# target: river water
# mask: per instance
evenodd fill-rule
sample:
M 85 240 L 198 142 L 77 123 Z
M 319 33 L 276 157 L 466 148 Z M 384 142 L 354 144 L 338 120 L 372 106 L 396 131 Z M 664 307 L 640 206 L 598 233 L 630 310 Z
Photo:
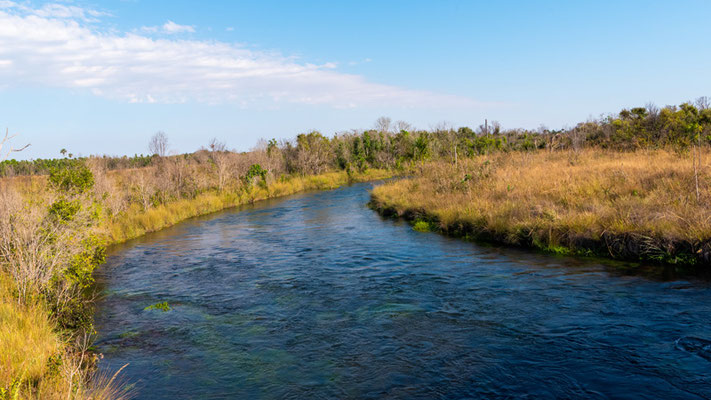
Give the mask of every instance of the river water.
M 299 399 L 616 398 L 711 399 L 711 284 L 702 280 L 673 278 L 653 268 L 555 256 L 508 248 L 486 247 L 434 234 L 413 231 L 407 224 L 381 218 L 367 207 L 369 184 L 359 184 L 332 191 L 303 194 L 192 220 L 113 249 L 97 280 L 101 295 L 96 318 L 103 369 L 115 370 L 129 362 L 122 375 L 136 386 L 139 399 Z M 144 310 L 148 305 L 168 301 L 171 311 Z

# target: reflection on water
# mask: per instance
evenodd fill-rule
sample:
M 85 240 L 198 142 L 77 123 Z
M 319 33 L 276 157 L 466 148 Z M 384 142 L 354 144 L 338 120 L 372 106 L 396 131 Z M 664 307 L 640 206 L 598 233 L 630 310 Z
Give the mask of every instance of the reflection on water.
M 629 275 L 640 268 L 477 245 L 432 234 L 415 232 L 405 224 L 383 219 L 365 207 L 368 185 L 362 184 L 334 191 L 308 194 L 193 220 L 114 249 L 98 280 L 104 297 L 98 309 L 99 350 L 104 353 L 103 367 L 116 369 L 128 362 L 126 377 L 138 385 L 140 399 L 299 398 L 621 398 L 711 398 L 711 325 L 711 285 L 694 279 L 665 280 L 665 271 L 654 268 L 654 276 Z M 145 306 L 166 300 L 172 311 L 144 310 Z

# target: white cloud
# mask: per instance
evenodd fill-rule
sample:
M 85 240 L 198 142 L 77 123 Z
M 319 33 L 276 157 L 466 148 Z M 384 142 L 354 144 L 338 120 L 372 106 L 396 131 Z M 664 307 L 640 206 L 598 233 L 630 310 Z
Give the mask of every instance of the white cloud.
M 75 19 L 84 22 L 98 22 L 100 17 L 110 15 L 107 13 L 89 9 L 85 9 L 80 7 L 55 3 L 48 3 L 37 9 L 13 1 L 5 0 L 0 0 L 0 9 L 8 9 L 19 15 L 36 15 L 42 17 L 52 18 Z
M 194 33 L 195 31 L 194 26 L 188 25 L 181 25 L 169 20 L 164 25 L 160 26 L 145 26 L 140 29 L 142 32 L 151 33 L 158 33 L 158 32 L 167 34 L 190 33 Z
M 0 0 L 0 87 L 30 85 L 84 89 L 98 96 L 131 102 L 170 103 L 193 101 L 209 103 L 234 103 L 245 107 L 285 103 L 320 104 L 340 107 L 377 106 L 381 105 L 413 107 L 472 107 L 480 104 L 466 98 L 406 89 L 369 82 L 361 76 L 337 72 L 335 62 L 318 65 L 302 63 L 275 53 L 253 51 L 233 44 L 213 41 L 181 40 L 148 37 L 137 33 L 118 33 L 100 29 L 94 22 L 102 13 L 71 6 L 52 4 L 35 9 Z M 159 29 L 165 33 L 192 32 L 195 28 L 169 21 Z
M 184 25 L 180 25 L 173 22 L 169 20 L 162 27 L 164 32 L 171 34 L 187 32 L 191 32 L 191 33 L 195 32 L 194 26 Z

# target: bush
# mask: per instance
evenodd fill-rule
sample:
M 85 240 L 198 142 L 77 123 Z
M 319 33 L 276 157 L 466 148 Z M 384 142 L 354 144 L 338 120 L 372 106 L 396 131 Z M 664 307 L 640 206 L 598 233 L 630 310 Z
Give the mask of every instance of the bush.
M 56 201 L 50 206 L 49 211 L 50 216 L 56 220 L 61 223 L 65 223 L 70 221 L 74 219 L 74 218 L 81 208 L 81 206 L 78 200 L 70 201 L 65 199 L 61 199 Z
M 258 164 L 252 164 L 249 168 L 246 174 L 243 179 L 247 185 L 252 185 L 256 177 L 257 178 L 261 178 L 262 181 L 266 181 L 266 175 L 268 171 L 264 169 Z
M 67 193 L 85 193 L 93 187 L 94 183 L 94 178 L 90 169 L 81 162 L 76 162 L 72 165 L 61 168 L 54 168 L 50 171 L 49 180 L 52 185 L 59 191 Z

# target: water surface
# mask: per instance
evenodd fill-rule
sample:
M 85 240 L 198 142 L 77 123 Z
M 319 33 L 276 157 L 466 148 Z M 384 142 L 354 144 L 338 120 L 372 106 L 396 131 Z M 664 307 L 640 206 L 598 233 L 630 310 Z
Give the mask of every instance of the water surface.
M 406 224 L 383 219 L 366 207 L 369 185 L 361 184 L 333 191 L 305 194 L 189 221 L 114 249 L 97 280 L 103 295 L 97 314 L 98 348 L 104 354 L 103 367 L 117 369 L 128 362 L 124 377 L 137 384 L 139 399 L 243 399 L 478 398 L 711 398 L 711 286 L 703 281 L 628 274 L 636 268 L 504 248 L 484 247 L 431 233 L 415 232 Z M 172 311 L 144 310 L 146 306 L 167 300 Z

